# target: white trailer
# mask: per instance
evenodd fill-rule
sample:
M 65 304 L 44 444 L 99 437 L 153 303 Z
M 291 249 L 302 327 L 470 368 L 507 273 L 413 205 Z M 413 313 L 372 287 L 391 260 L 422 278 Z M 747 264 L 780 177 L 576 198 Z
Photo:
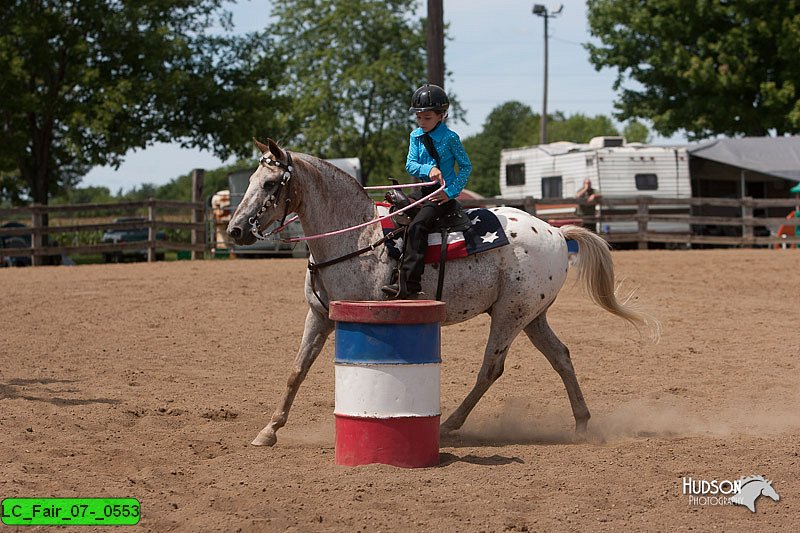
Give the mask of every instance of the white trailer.
M 623 137 L 595 137 L 587 144 L 560 142 L 543 145 L 502 150 L 500 165 L 500 191 L 503 198 L 574 198 L 586 178 L 591 180 L 593 188 L 606 199 L 643 195 L 666 198 L 691 198 L 688 154 L 685 147 L 654 146 L 637 143 L 626 143 Z M 689 232 L 689 225 L 678 223 L 650 223 L 650 231 L 673 232 Z M 606 232 L 636 232 L 636 222 L 614 222 L 597 229 Z M 675 212 L 675 206 L 659 206 L 658 211 Z

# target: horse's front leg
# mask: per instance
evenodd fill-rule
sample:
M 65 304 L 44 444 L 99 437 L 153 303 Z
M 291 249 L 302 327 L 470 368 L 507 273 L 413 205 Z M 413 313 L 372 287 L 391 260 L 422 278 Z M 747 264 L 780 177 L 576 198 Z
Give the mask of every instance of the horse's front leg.
M 286 390 L 268 425 L 261 431 L 251 444 L 258 446 L 266 445 L 271 446 L 277 442 L 276 431 L 285 425 L 287 420 L 290 409 L 299 387 L 305 378 L 311 366 L 321 351 L 334 326 L 334 322 L 310 308 L 306 318 L 302 342 L 291 373 L 288 379 Z

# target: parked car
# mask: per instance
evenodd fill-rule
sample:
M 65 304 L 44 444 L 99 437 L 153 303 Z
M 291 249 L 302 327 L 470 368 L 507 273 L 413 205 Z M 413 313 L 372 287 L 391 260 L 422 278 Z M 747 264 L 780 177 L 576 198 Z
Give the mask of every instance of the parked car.
M 148 236 L 147 219 L 143 217 L 122 217 L 114 220 L 115 223 L 122 223 L 139 222 L 143 223 L 143 227 L 131 229 L 110 229 L 105 232 L 101 239 L 101 243 L 118 243 L 129 242 L 148 241 Z M 116 262 L 122 262 L 129 258 L 134 260 L 147 261 L 147 248 L 142 249 L 129 249 L 103 253 L 103 259 L 105 263 Z M 166 240 L 166 235 L 162 230 L 156 233 L 156 240 Z M 156 260 L 164 260 L 164 252 L 156 252 Z
M 12 236 L 0 236 L 0 248 L 31 248 L 31 237 L 28 235 L 14 235 Z M 29 254 L 24 256 L 12 256 L 14 257 L 3 256 L 0 260 L 0 267 L 6 267 L 31 266 L 31 258 Z M 0 227 L 5 228 L 24 228 L 26 225 L 18 222 L 9 222 L 4 224 Z

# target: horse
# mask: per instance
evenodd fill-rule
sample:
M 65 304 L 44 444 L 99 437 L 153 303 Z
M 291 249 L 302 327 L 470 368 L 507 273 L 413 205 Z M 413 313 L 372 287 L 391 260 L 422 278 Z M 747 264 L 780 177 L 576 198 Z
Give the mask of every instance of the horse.
M 491 316 L 490 331 L 479 373 L 471 391 L 440 427 L 443 434 L 460 429 L 478 401 L 503 372 L 506 355 L 514 339 L 523 331 L 563 380 L 578 432 L 585 432 L 590 415 L 566 346 L 558 339 L 545 317 L 566 279 L 569 266 L 566 240 L 578 241 L 577 276 L 593 303 L 629 322 L 641 332 L 645 328 L 657 339 L 658 321 L 617 296 L 613 265 L 608 243 L 587 229 L 575 226 L 554 227 L 522 210 L 506 207 L 493 208 L 509 239 L 508 245 L 448 263 L 442 299 L 446 302 L 446 317 L 443 326 L 459 323 L 486 312 Z M 226 231 L 238 245 L 252 244 L 257 237 L 252 233 L 295 212 L 307 237 L 367 223 L 376 218 L 376 206 L 355 178 L 315 156 L 283 150 L 272 138 L 265 144 L 253 139 L 262 155 L 242 200 L 232 216 Z M 384 246 L 374 246 L 384 236 L 380 224 L 367 224 L 355 231 L 309 240 L 309 268 L 305 278 L 305 295 L 308 307 L 301 344 L 288 379 L 287 386 L 268 425 L 261 430 L 251 444 L 273 446 L 277 441 L 276 432 L 286 424 L 289 411 L 298 389 L 335 326 L 327 314 L 327 303 L 337 300 L 384 300 L 381 287 L 388 283 L 396 266 Z M 423 278 L 423 291 L 430 296 L 436 289 L 436 273 L 427 268 Z
M 746 506 L 751 512 L 755 513 L 755 502 L 757 498 L 763 495 L 768 497 L 775 501 L 779 501 L 780 497 L 772 485 L 772 481 L 768 480 L 759 475 L 744 477 L 739 480 L 740 488 L 739 492 L 734 496 L 730 498 L 732 504 Z

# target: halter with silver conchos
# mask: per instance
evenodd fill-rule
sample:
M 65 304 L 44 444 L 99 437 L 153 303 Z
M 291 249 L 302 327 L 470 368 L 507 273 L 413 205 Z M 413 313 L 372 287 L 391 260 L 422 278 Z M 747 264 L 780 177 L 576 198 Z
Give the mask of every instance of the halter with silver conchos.
M 273 158 L 269 155 L 263 155 L 258 163 L 263 166 L 275 166 L 284 170 L 283 175 L 275 190 L 272 193 L 268 194 L 258 212 L 247 220 L 251 225 L 251 232 L 258 240 L 265 240 L 270 236 L 284 227 L 284 222 L 288 213 L 290 198 L 288 189 L 284 203 L 284 212 L 280 222 L 276 228 L 266 234 L 262 232 L 259 219 L 264 212 L 269 208 L 278 206 L 278 198 L 283 188 L 288 185 L 294 169 L 291 154 L 287 151 L 287 162 L 285 163 Z M 265 187 L 270 184 L 275 182 L 266 182 Z

